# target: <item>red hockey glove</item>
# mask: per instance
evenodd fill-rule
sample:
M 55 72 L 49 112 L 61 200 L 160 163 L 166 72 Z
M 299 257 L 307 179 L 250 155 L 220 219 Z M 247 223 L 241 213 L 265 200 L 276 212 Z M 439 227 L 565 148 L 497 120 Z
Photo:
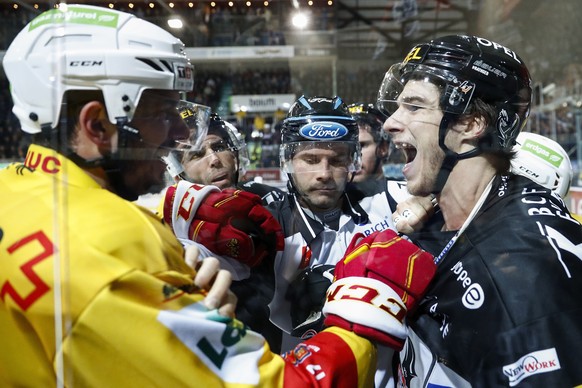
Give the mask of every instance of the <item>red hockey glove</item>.
M 343 327 L 371 340 L 391 347 L 397 350 L 402 349 L 407 333 L 405 318 L 408 312 L 413 309 L 426 290 L 436 271 L 432 255 L 422 250 L 412 243 L 400 237 L 392 230 L 384 230 L 363 238 L 363 234 L 358 234 L 353 238 L 344 258 L 336 265 L 334 274 L 335 280 L 327 291 L 327 298 L 323 310 L 326 325 Z
M 220 190 L 213 186 L 202 186 L 182 181 L 168 189 L 166 193 L 163 214 L 164 219 L 173 229 L 178 238 L 187 239 L 200 243 L 217 254 L 233 258 L 251 267 L 256 266 L 269 255 L 273 255 L 284 247 L 284 235 L 279 224 L 268 210 L 262 206 L 260 197 L 240 190 L 230 189 Z

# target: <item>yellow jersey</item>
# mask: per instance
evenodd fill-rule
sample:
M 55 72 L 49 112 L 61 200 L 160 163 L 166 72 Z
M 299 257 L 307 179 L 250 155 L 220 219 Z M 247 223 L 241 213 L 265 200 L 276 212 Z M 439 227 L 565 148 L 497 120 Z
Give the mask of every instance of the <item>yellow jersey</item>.
M 59 381 L 65 386 L 92 387 L 175 387 L 198 386 L 204 387 L 291 386 L 369 386 L 373 382 L 376 348 L 367 340 L 339 328 L 330 328 L 302 344 L 283 357 L 273 354 L 262 337 L 246 328 L 238 320 L 229 320 L 205 308 L 202 302 L 204 295 L 193 286 L 194 272 L 183 262 L 183 249 L 170 230 L 149 211 L 121 198 L 101 187 L 84 171 L 62 155 L 47 148 L 31 145 L 24 163 L 14 163 L 0 171 L 0 330 L 2 348 L 0 355 L 0 386 L 52 387 Z

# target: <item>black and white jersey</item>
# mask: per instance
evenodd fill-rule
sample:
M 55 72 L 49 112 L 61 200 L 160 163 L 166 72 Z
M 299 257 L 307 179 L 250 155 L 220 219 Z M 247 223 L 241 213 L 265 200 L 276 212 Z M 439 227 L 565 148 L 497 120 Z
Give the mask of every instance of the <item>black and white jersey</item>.
M 286 193 L 285 191 L 277 187 L 261 183 L 251 180 L 252 181 L 241 182 L 240 181 L 236 188 L 252 193 L 261 197 L 262 202 L 265 206 L 275 201 L 278 201 L 283 199 Z
M 411 240 L 436 256 L 448 248 L 447 253 L 439 264 L 435 278 L 414 316 L 408 318 L 410 335 L 399 358 L 397 385 L 403 387 L 487 387 L 502 386 L 571 387 L 582 383 L 582 227 L 570 214 L 560 197 L 524 177 L 510 175 L 495 178 L 492 188 L 478 213 L 452 246 L 450 242 L 455 232 L 441 232 L 443 220 L 438 213 L 420 232 L 410 235 Z
M 406 186 L 398 182 L 378 181 L 378 190 L 372 195 L 367 196 L 349 184 L 343 199 L 343 207 L 337 210 L 337 214 L 330 214 L 329 219 L 334 218 L 334 226 L 330 227 L 325 219 L 318 219 L 300 205 L 296 195 L 288 194 L 283 200 L 271 203 L 268 207 L 280 223 L 285 234 L 285 250 L 276 257 L 275 264 L 276 287 L 274 297 L 270 305 L 272 321 L 288 333 L 291 329 L 290 307 L 284 296 L 290 283 L 305 268 L 319 264 L 328 264 L 335 265 L 344 255 L 354 235 L 358 233 L 368 234 L 390 228 L 394 229 L 392 214 L 397 202 L 409 197 Z
M 290 302 L 284 297 L 291 283 L 302 270 L 318 264 L 326 264 L 335 265 L 344 256 L 353 236 L 359 233 L 366 235 L 389 228 L 394 229 L 392 214 L 398 202 L 410 197 L 404 184 L 400 182 L 380 180 L 376 184 L 376 189 L 365 193 L 355 186 L 349 185 L 343 198 L 343 207 L 327 214 L 318 216 L 301 207 L 296 196 L 288 193 L 283 200 L 271 203 L 268 207 L 281 224 L 285 235 L 285 249 L 276 256 L 274 269 L 275 277 L 275 289 L 273 298 L 269 305 L 271 322 L 283 330 L 281 351 L 291 350 L 301 339 L 290 335 L 292 327 Z M 376 387 L 393 386 L 392 372 L 389 365 L 393 353 L 392 349 L 378 350 L 378 369 L 375 375 Z M 313 335 L 308 332 L 304 335 Z

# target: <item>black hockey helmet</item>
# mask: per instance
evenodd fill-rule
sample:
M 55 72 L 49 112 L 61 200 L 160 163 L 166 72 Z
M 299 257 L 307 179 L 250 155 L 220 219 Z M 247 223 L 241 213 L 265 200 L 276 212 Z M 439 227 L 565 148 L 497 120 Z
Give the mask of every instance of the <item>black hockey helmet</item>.
M 361 156 L 358 138 L 359 131 L 356 121 L 350 114 L 347 106 L 340 97 L 311 97 L 301 96 L 291 107 L 282 125 L 281 132 L 282 138 L 280 152 L 280 163 L 284 171 L 292 173 L 289 162 L 299 147 L 307 147 L 312 146 L 323 147 L 341 143 L 347 144 L 351 160 L 349 171 L 357 171 L 361 164 Z
M 349 105 L 348 109 L 350 113 L 354 118 L 358 124 L 365 124 L 369 125 L 375 143 L 380 143 L 388 140 L 388 133 L 382 130 L 383 124 L 388 117 L 373 105 L 375 104 L 355 103 Z
M 428 81 L 436 85 L 441 91 L 440 107 L 449 119 L 464 114 L 471 103 L 478 99 L 492 106 L 495 111 L 493 122 L 489 123 L 489 135 L 482 138 L 479 145 L 481 150 L 497 150 L 510 151 L 520 130 L 524 125 L 529 114 L 532 94 L 530 74 L 523 61 L 511 50 L 499 44 L 480 37 L 460 35 L 452 35 L 435 39 L 425 44 L 420 44 L 412 48 L 402 63 L 394 65 L 387 71 L 379 91 L 377 105 L 382 112 L 388 115 L 394 112 L 397 107 L 396 101 L 405 84 L 411 79 Z M 441 128 L 441 132 L 446 131 L 447 127 Z M 444 139 L 444 132 L 440 136 Z

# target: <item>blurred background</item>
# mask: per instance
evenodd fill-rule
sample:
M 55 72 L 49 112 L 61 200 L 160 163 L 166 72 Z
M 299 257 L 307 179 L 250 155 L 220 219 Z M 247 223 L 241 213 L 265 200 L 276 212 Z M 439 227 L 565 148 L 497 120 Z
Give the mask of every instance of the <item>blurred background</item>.
M 580 0 L 382 0 L 136 0 L 78 0 L 67 2 L 99 5 L 133 13 L 160 26 L 181 38 L 187 47 L 187 53 L 195 67 L 195 90 L 188 96 L 189 100 L 207 105 L 237 126 L 246 137 L 252 164 L 248 178 L 259 176 L 268 182 L 279 180 L 278 162 L 279 126 L 290 104 L 301 94 L 311 95 L 341 96 L 346 103 L 374 102 L 383 76 L 390 65 L 401 60 L 413 45 L 442 35 L 462 33 L 475 34 L 507 46 L 517 52 L 530 68 L 534 82 L 535 102 L 526 130 L 547 136 L 559 142 L 569 154 L 574 168 L 574 186 L 582 185 L 580 170 L 582 154 L 582 46 L 579 41 L 582 34 L 582 4 Z M 19 30 L 40 13 L 56 6 L 57 1 L 0 0 L 0 58 Z M 0 165 L 24 158 L 26 145 L 13 114 L 9 88 L 4 72 L 0 70 Z M 572 211 L 582 214 L 582 205 L 577 188 L 573 188 L 567 202 Z M 398 177 L 401 166 L 395 162 L 385 165 L 385 175 Z

